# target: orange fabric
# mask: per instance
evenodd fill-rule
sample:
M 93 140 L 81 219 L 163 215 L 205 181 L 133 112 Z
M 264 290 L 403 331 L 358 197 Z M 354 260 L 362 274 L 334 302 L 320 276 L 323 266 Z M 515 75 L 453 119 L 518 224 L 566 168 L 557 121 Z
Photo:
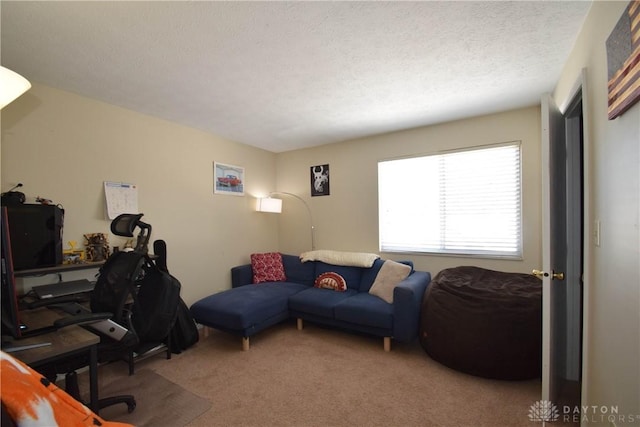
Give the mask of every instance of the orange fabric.
M 88 426 L 121 427 L 133 427 L 129 424 L 105 421 L 81 403 L 75 400 L 63 390 L 23 363 L 4 352 L 0 352 L 0 375 L 1 379 L 0 396 L 10 416 L 18 426 L 23 425 L 49 427 L 83 427 Z

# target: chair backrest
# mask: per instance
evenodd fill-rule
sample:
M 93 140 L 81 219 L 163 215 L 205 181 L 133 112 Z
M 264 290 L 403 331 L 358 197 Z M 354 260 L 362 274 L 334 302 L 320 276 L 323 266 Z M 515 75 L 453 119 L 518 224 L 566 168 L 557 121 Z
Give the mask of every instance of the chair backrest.
M 113 314 L 113 320 L 123 326 L 127 327 L 127 322 L 125 318 L 125 307 L 129 302 L 134 301 L 137 297 L 136 287 L 135 282 L 140 275 L 145 261 L 145 254 L 134 251 L 129 252 L 118 252 L 109 257 L 100 270 L 93 292 L 91 294 L 90 306 L 92 312 L 108 312 Z
M 148 253 L 148 244 L 151 234 L 152 229 L 151 225 L 140 220 L 144 214 L 129 214 L 125 213 L 117 216 L 111 223 L 111 232 L 116 235 L 127 237 L 134 237 L 135 228 L 140 228 L 137 238 L 137 242 L 134 251 L 144 253 Z

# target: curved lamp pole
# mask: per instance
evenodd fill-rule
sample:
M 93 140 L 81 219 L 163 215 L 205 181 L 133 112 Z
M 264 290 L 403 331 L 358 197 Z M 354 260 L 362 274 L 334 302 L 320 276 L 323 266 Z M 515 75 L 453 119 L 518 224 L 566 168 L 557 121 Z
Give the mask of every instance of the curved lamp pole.
M 311 246 L 312 250 L 315 250 L 315 228 L 313 224 L 313 219 L 311 210 L 309 206 L 306 201 L 299 196 L 295 194 L 287 192 L 282 192 L 276 191 L 278 192 L 269 192 L 268 198 L 274 195 L 281 195 L 290 196 L 297 199 L 303 203 L 308 213 L 310 221 L 311 227 Z M 281 213 L 281 206 L 277 210 L 265 209 L 259 207 L 258 210 L 265 212 L 274 212 Z M 260 199 L 259 206 L 262 205 L 261 201 L 265 199 Z

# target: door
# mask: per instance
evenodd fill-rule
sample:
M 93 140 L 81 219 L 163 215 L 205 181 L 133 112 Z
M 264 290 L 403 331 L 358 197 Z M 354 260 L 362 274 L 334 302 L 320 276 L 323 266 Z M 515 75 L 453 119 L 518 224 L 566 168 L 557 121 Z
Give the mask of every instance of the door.
M 574 97 L 563 115 L 551 97 L 545 96 L 542 102 L 543 218 L 543 263 L 541 275 L 543 282 L 543 400 L 551 401 L 558 409 L 560 420 L 570 424 L 577 420 L 563 416 L 565 407 L 573 409 L 581 405 L 582 346 L 582 320 L 584 252 L 584 192 L 583 188 L 584 164 L 583 106 L 581 90 Z

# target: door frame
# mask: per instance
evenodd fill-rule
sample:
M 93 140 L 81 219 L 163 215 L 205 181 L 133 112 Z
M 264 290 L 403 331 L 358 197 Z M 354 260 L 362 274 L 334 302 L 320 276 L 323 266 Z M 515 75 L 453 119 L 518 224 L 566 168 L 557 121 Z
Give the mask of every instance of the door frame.
M 564 116 L 578 94 L 581 93 L 582 101 L 583 129 L 583 235 L 583 287 L 582 334 L 581 405 L 588 401 L 588 379 L 587 375 L 590 365 L 588 348 L 589 348 L 590 325 L 589 321 L 590 305 L 590 291 L 592 279 L 592 257 L 591 250 L 594 239 L 594 225 L 592 220 L 591 179 L 592 164 L 591 155 L 591 139 L 589 130 L 590 118 L 590 103 L 588 94 L 586 68 L 583 68 L 567 96 L 559 105 L 560 113 Z M 550 396 L 551 375 L 550 371 L 551 347 L 550 336 L 551 332 L 550 309 L 550 293 L 551 280 L 546 276 L 543 280 L 543 344 L 542 367 L 542 400 L 549 400 Z M 549 195 L 547 190 L 549 183 L 549 159 L 542 146 L 543 189 L 542 194 L 542 251 L 543 270 L 549 268 L 548 252 L 550 245 L 550 208 Z M 545 266 L 545 256 L 547 257 Z

